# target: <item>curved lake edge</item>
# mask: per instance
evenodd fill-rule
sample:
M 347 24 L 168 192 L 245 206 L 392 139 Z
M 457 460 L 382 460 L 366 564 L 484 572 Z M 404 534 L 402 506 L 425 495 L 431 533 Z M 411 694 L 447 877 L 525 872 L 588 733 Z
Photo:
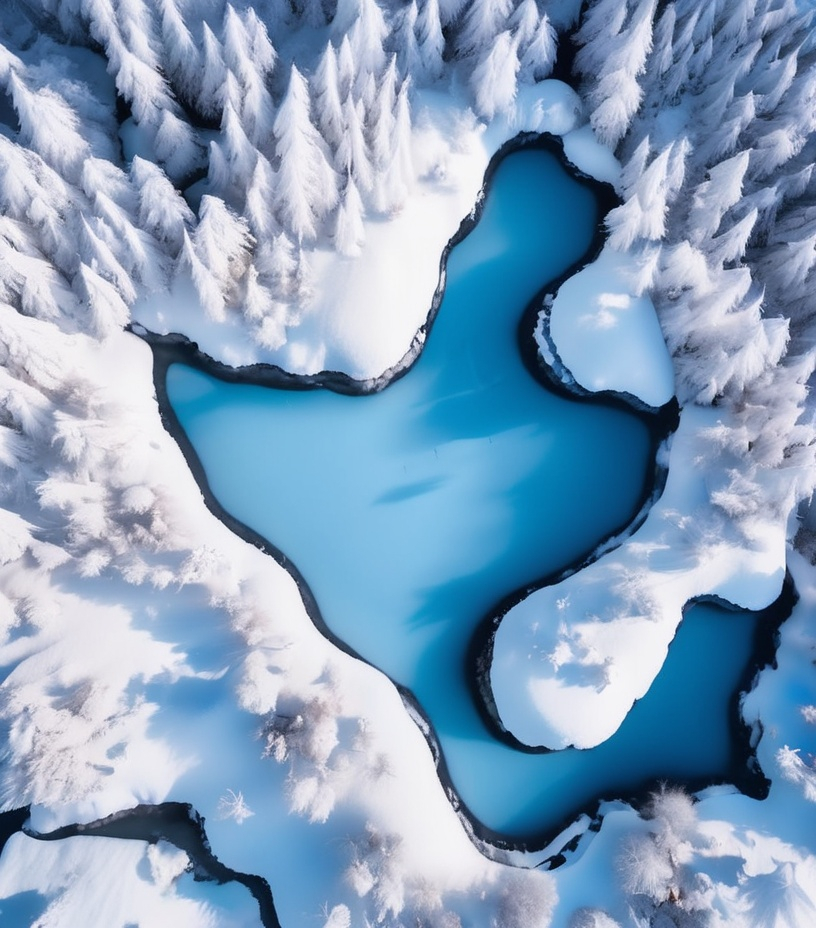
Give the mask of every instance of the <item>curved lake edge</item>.
M 21 807 L 8 810 L 4 812 L 0 812 L 0 854 L 1 856 L 6 844 L 12 835 L 23 830 L 25 823 L 28 819 L 30 814 L 30 805 L 26 805 Z
M 597 258 L 605 242 L 604 215 L 620 202 L 611 185 L 600 181 L 579 170 L 566 156 L 561 138 L 547 133 L 522 133 L 505 143 L 492 157 L 485 171 L 483 186 L 475 204 L 444 249 L 440 261 L 439 281 L 427 316 L 401 361 L 374 379 L 357 380 L 339 371 L 324 371 L 314 374 L 294 374 L 270 363 L 259 363 L 235 368 L 210 357 L 185 335 L 152 333 L 136 322 L 126 327 L 150 346 L 153 356 L 153 380 L 163 427 L 179 445 L 209 510 L 234 533 L 272 557 L 293 577 L 310 620 L 327 640 L 347 654 L 375 667 L 328 628 L 313 593 L 296 565 L 268 539 L 229 514 L 214 497 L 200 461 L 169 402 L 166 384 L 167 369 L 174 363 L 182 363 L 226 382 L 259 385 L 292 390 L 327 389 L 336 393 L 360 396 L 378 392 L 406 374 L 419 356 L 435 320 L 445 292 L 447 260 L 451 250 L 477 226 L 497 167 L 506 156 L 527 148 L 541 149 L 553 154 L 571 177 L 594 192 L 599 209 L 592 240 L 585 253 L 558 277 L 547 281 L 528 303 L 517 325 L 518 348 L 525 368 L 544 387 L 576 403 L 590 403 L 636 414 L 648 429 L 653 467 L 649 469 L 635 513 L 625 522 L 559 572 L 559 578 L 581 569 L 620 543 L 640 525 L 665 486 L 667 472 L 660 449 L 678 425 L 679 407 L 675 398 L 659 408 L 649 406 L 629 394 L 606 391 L 592 393 L 547 365 L 533 335 L 541 310 L 565 281 Z M 455 789 L 433 725 L 411 690 L 392 679 L 407 709 L 427 740 L 442 784 L 468 835 L 486 856 L 504 859 L 508 851 L 537 851 L 546 847 L 560 834 L 560 830 L 521 840 L 486 827 L 472 814 Z M 492 607 L 481 626 L 503 616 L 508 608 L 534 591 L 553 582 L 553 575 L 547 575 L 510 594 Z M 483 700 L 480 684 L 470 660 L 465 674 L 479 711 L 496 737 L 504 737 Z
M 759 765 L 756 750 L 764 731 L 761 719 L 750 722 L 743 717 L 741 709 L 743 700 L 754 688 L 761 672 L 768 668 L 776 669 L 781 626 L 788 619 L 799 598 L 791 573 L 787 569 L 780 594 L 775 601 L 763 609 L 752 612 L 758 620 L 754 631 L 751 660 L 747 663 L 729 701 L 728 709 L 731 731 L 731 762 L 728 770 L 716 777 L 676 777 L 667 783 L 693 794 L 715 786 L 731 786 L 750 799 L 762 800 L 768 797 L 771 782 Z M 599 831 L 603 819 L 602 806 L 610 801 L 622 801 L 639 811 L 647 807 L 653 793 L 667 782 L 666 778 L 645 779 L 630 790 L 628 796 L 600 797 L 565 816 L 557 826 L 529 839 L 524 850 L 537 851 L 549 846 L 583 815 L 589 818 L 589 825 L 574 837 L 559 851 L 536 866 L 553 869 L 568 861 L 568 852 L 575 850 L 586 831 Z M 685 602 L 675 638 L 689 610 L 698 605 L 712 605 L 725 612 L 750 612 L 716 595 L 702 595 Z M 552 753 L 548 748 L 538 749 L 534 753 Z
M 57 841 L 80 836 L 143 841 L 151 845 L 163 840 L 186 853 L 190 861 L 195 880 L 205 880 L 217 883 L 237 882 L 244 886 L 258 903 L 260 921 L 264 928 L 282 928 L 268 881 L 263 877 L 238 871 L 224 865 L 212 851 L 205 829 L 205 820 L 190 803 L 168 801 L 157 804 L 142 804 L 85 824 L 70 824 L 42 833 L 28 829 L 23 825 L 28 816 L 28 806 L 17 813 L 26 812 L 23 820 L 15 831 L 21 831 L 30 838 L 41 841 Z

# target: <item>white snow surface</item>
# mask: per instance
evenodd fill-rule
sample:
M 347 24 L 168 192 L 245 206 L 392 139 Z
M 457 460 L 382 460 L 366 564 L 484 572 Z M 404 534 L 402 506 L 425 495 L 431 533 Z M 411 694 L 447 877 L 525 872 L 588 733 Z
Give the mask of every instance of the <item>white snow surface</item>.
M 264 553 L 239 539 L 208 511 L 179 448 L 161 425 L 152 391 L 150 349 L 136 337 L 121 332 L 90 351 L 74 346 L 73 360 L 106 398 L 104 419 L 97 423 L 97 439 L 129 450 L 127 481 L 142 479 L 172 512 L 173 535 L 145 568 L 147 583 L 129 584 L 111 571 L 82 577 L 71 559 L 50 571 L 17 561 L 2 569 L 5 680 L 0 687 L 0 706 L 11 729 L 0 779 L 4 809 L 31 803 L 30 827 L 41 834 L 70 823 L 89 822 L 140 803 L 189 802 L 204 818 L 213 853 L 228 867 L 266 877 L 285 928 L 314 925 L 324 906 L 347 905 L 359 924 L 366 912 L 397 912 L 425 897 L 464 912 L 499 905 L 509 879 L 517 892 L 554 892 L 549 875 L 519 873 L 484 857 L 469 838 L 440 784 L 428 744 L 384 675 L 337 650 L 312 626 L 291 576 Z M 43 884 L 19 886 L 26 866 L 13 864 L 22 838 L 12 840 L 0 859 L 8 862 L 8 893 L 33 889 L 50 900 L 64 894 L 43 863 Z M 306 719 L 302 737 L 292 736 L 283 750 L 266 738 L 266 725 L 276 714 Z M 28 538 L 29 557 L 46 558 L 37 541 Z M 93 925 L 118 924 L 107 908 Z M 92 877 L 87 899 L 101 891 Z M 133 867 L 145 851 L 132 851 Z M 96 873 L 96 857 L 86 868 Z
M 142 841 L 82 836 L 47 842 L 18 833 L 11 837 L 0 859 L 0 921 L 11 928 L 30 924 L 43 928 L 71 928 L 90 924 L 114 928 L 172 925 L 176 928 L 260 928 L 257 904 L 246 888 L 236 883 L 194 882 L 186 853 L 163 841 L 150 845 Z
M 445 247 L 476 203 L 489 159 L 504 142 L 523 132 L 547 132 L 564 137 L 566 151 L 578 168 L 606 179 L 614 177 L 616 161 L 587 131 L 578 94 L 561 81 L 549 80 L 521 87 L 511 116 L 495 118 L 487 127 L 477 120 L 456 93 L 428 90 L 417 91 L 413 155 L 415 179 L 406 204 L 398 214 L 384 219 L 369 217 L 366 221 L 366 238 L 360 256 L 347 259 L 324 247 L 310 254 L 314 291 L 304 305 L 289 315 L 284 344 L 274 350 L 264 349 L 251 339 L 237 315 L 216 322 L 202 314 L 191 289 L 177 282 L 172 293 L 147 294 L 133 307 L 133 318 L 149 329 L 160 333 L 183 332 L 208 355 L 235 367 L 264 361 L 301 374 L 338 369 L 361 381 L 377 377 L 400 363 L 428 314 L 439 281 L 440 259 Z
M 506 614 L 496 632 L 490 679 L 498 711 L 504 725 L 524 743 L 552 748 L 593 747 L 615 733 L 634 701 L 644 695 L 661 667 L 688 599 L 713 593 L 746 609 L 762 609 L 779 595 L 785 571 L 786 520 L 759 514 L 741 538 L 723 514 L 710 504 L 710 493 L 716 478 L 716 461 L 706 460 L 701 435 L 718 428 L 723 414 L 715 408 L 685 407 L 670 445 L 666 488 L 639 528 L 613 550 L 559 583 L 538 590 Z
M 647 295 L 636 296 L 632 291 L 632 259 L 606 246 L 594 261 L 564 282 L 559 289 L 550 309 L 549 332 L 562 362 L 579 385 L 593 392 L 608 390 L 629 394 L 654 407 L 662 406 L 674 396 L 674 371 L 652 301 Z
M 445 247 L 476 203 L 489 159 L 504 142 L 523 132 L 547 132 L 562 137 L 567 158 L 581 171 L 609 183 L 617 183 L 621 167 L 606 147 L 599 144 L 583 119 L 581 102 L 574 90 L 557 80 L 521 86 L 512 115 L 493 120 L 487 127 L 476 119 L 454 93 L 423 89 L 417 95 L 413 149 L 415 180 L 405 206 L 395 216 L 367 218 L 365 242 L 359 257 L 343 257 L 325 246 L 309 253 L 313 292 L 300 308 L 289 311 L 281 346 L 273 350 L 261 348 L 235 314 L 216 322 L 203 314 L 191 287 L 177 280 L 171 292 L 146 294 L 135 306 L 132 317 L 156 333 L 183 332 L 211 357 L 236 367 L 263 361 L 303 375 L 326 370 L 342 371 L 359 380 L 370 380 L 399 365 L 428 314 L 439 281 L 440 259 Z M 629 393 L 651 406 L 660 406 L 673 396 L 673 371 L 653 305 L 647 296 L 635 296 L 632 287 L 633 259 L 607 248 L 596 260 L 562 285 L 552 307 L 551 333 L 562 361 L 577 382 L 590 390 L 612 390 Z
M 791 616 L 782 626 L 776 667 L 763 670 L 741 708 L 748 723 L 761 720 L 763 728 L 756 752 L 762 769 L 771 780 L 769 796 L 760 802 L 746 797 L 730 787 L 713 787 L 698 794 L 694 820 L 670 842 L 677 866 L 669 881 L 683 892 L 685 908 L 698 909 L 705 917 L 698 922 L 712 928 L 753 928 L 760 925 L 791 928 L 806 928 L 816 922 L 816 856 L 813 849 L 812 829 L 814 793 L 802 802 L 808 791 L 791 767 L 790 755 L 797 757 L 803 772 L 812 777 L 816 743 L 816 723 L 807 708 L 813 698 L 814 620 L 816 616 L 816 588 L 812 566 L 789 549 L 789 564 L 800 598 Z M 660 828 L 654 821 L 644 821 L 622 803 L 607 803 L 603 809 L 604 821 L 600 833 L 585 845 L 579 860 L 557 872 L 559 897 L 551 928 L 573 928 L 576 910 L 593 909 L 614 921 L 588 922 L 591 928 L 633 925 L 632 897 L 625 898 L 620 889 L 632 876 L 632 861 L 624 852 L 634 834 L 655 834 Z
M 3 437 L 21 446 L 20 485 L 4 517 L 0 575 L 0 715 L 8 731 L 0 777 L 3 810 L 32 803 L 31 828 L 43 832 L 71 822 L 87 822 L 139 803 L 190 802 L 204 817 L 213 852 L 228 866 L 267 878 L 284 928 L 397 923 L 404 909 L 436 925 L 502 925 L 506 900 L 527 904 L 539 923 L 574 928 L 577 908 L 596 908 L 595 928 L 635 924 L 618 862 L 624 842 L 639 835 L 649 842 L 657 827 L 620 804 L 609 805 L 600 835 L 583 835 L 571 864 L 552 875 L 487 859 L 470 840 L 438 780 L 431 752 L 392 685 L 381 674 L 336 650 L 312 627 L 293 579 L 269 557 L 234 536 L 207 510 L 180 450 L 162 427 L 153 395 L 150 351 L 137 338 L 116 331 L 103 339 L 66 335 L 56 325 L 11 313 L 12 359 L 24 370 L 0 379 L 28 414 L 26 434 Z M 503 719 L 523 740 L 555 746 L 596 744 L 610 735 L 659 670 L 686 598 L 713 592 L 749 608 L 763 607 L 778 594 L 784 570 L 788 510 L 742 519 L 740 532 L 714 502 L 730 463 L 712 441 L 724 412 L 687 406 L 669 449 L 667 489 L 638 531 L 579 573 L 531 596 L 508 614 L 497 634 L 493 680 Z M 482 127 L 456 98 L 423 90 L 418 96 L 414 188 L 402 213 L 388 222 L 369 220 L 364 254 L 353 260 L 317 251 L 313 297 L 301 315 L 286 317 L 286 341 L 276 350 L 259 349 L 238 317 L 208 321 L 181 281 L 173 294 L 141 295 L 132 318 L 157 331 L 182 331 L 217 359 L 236 365 L 269 360 L 301 373 L 336 367 L 362 379 L 378 376 L 401 360 L 431 306 L 442 248 L 475 203 L 485 166 L 501 143 L 525 128 L 563 134 L 568 156 L 582 169 L 614 183 L 618 168 L 609 152 L 593 140 L 574 92 L 553 81 L 521 91 L 516 116 Z M 812 568 L 788 552 L 802 599 L 782 632 L 778 670 L 766 670 L 743 707 L 746 717 L 763 721 L 759 760 L 774 783 L 763 804 L 721 788 L 700 797 L 697 825 L 676 838 L 674 858 L 693 881 L 684 892 L 711 912 L 715 928 L 767 925 L 810 928 L 816 903 L 811 804 L 816 798 L 813 671 L 816 600 Z M 244 888 L 194 883 L 177 851 L 165 845 L 86 837 L 44 842 L 18 833 L 0 854 L 0 915 L 44 926 L 256 925 L 257 910 Z M 564 364 L 587 389 L 623 389 L 656 406 L 672 388 L 648 305 L 627 293 L 625 267 L 605 252 L 598 261 L 613 263 L 608 281 L 589 269 L 555 299 L 552 332 Z M 581 313 L 610 321 L 616 351 L 590 351 L 594 327 L 580 323 Z M 276 719 L 302 720 L 285 742 L 275 737 Z M 546 853 L 507 855 L 516 864 L 535 865 Z

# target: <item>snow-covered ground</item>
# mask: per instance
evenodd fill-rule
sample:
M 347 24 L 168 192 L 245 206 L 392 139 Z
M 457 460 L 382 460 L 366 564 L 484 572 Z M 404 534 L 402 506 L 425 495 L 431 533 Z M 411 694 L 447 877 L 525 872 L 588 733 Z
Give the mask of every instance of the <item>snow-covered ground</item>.
M 264 181 L 261 159 L 249 170 L 241 133 L 260 151 L 279 143 L 265 81 L 273 73 L 265 35 L 251 9 L 208 2 L 200 50 L 183 44 L 190 4 L 61 4 L 58 16 L 31 20 L 18 8 L 0 23 L 0 796 L 3 810 L 31 804 L 29 830 L 92 821 L 140 803 L 189 802 L 203 817 L 214 855 L 235 870 L 264 876 L 284 927 L 419 924 L 442 928 L 461 926 L 607 928 L 644 924 L 658 911 L 667 924 L 807 928 L 816 921 L 816 847 L 811 826 L 816 801 L 816 584 L 813 567 L 790 547 L 807 446 L 794 427 L 805 395 L 769 381 L 783 355 L 788 328 L 768 314 L 717 316 L 715 339 L 680 302 L 674 315 L 645 295 L 644 267 L 670 281 L 658 294 L 700 293 L 707 305 L 734 282 L 752 209 L 765 209 L 761 188 L 747 187 L 752 197 L 724 240 L 713 233 L 739 196 L 714 200 L 709 177 L 695 188 L 693 221 L 709 234 L 728 266 L 707 290 L 698 253 L 674 243 L 660 260 L 644 245 L 677 185 L 679 134 L 691 104 L 665 108 L 650 146 L 627 149 L 624 171 L 591 128 L 613 146 L 635 116 L 630 106 L 654 4 L 634 5 L 615 28 L 630 44 L 603 58 L 587 101 L 559 82 L 520 84 L 515 104 L 486 100 L 481 80 L 489 63 L 469 46 L 475 16 L 456 34 L 465 67 L 435 83 L 430 64 L 413 96 L 412 167 L 402 210 L 368 215 L 358 257 L 341 257 L 322 238 L 290 274 L 305 282 L 297 301 L 259 295 L 258 276 L 275 277 L 279 256 L 248 272 L 246 231 L 261 236 L 263 216 L 249 207 Z M 490 155 L 520 130 L 549 131 L 563 136 L 567 156 L 583 170 L 616 185 L 629 205 L 613 222 L 613 240 L 632 249 L 607 250 L 561 289 L 551 308 L 550 333 L 563 364 L 582 387 L 626 392 L 660 406 L 681 382 L 684 409 L 666 450 L 667 489 L 640 529 L 559 585 L 536 592 L 506 615 L 495 642 L 492 680 L 503 721 L 522 739 L 555 746 L 607 738 L 659 669 L 686 598 L 713 592 L 751 609 L 777 596 L 787 562 L 801 595 L 792 617 L 782 627 L 777 667 L 766 669 L 742 706 L 747 721 L 761 723 L 759 765 L 773 782 L 759 803 L 724 787 L 707 791 L 694 806 L 671 791 L 656 799 L 649 819 L 618 802 L 607 805 L 600 833 L 581 835 L 567 864 L 550 873 L 530 868 L 561 846 L 526 854 L 481 847 L 471 839 L 440 783 L 428 742 L 382 674 L 339 652 L 311 624 L 291 576 L 263 553 L 233 536 L 207 509 L 177 445 L 163 429 L 152 390 L 151 355 L 143 341 L 121 330 L 129 318 L 157 331 L 180 331 L 229 365 L 269 360 L 297 372 L 338 369 L 365 380 L 396 366 L 425 319 L 436 288 L 441 250 L 473 206 Z M 193 882 L 183 853 L 168 845 L 85 836 L 50 841 L 14 834 L 0 855 L 0 922 L 66 927 L 104 924 L 258 925 L 256 902 L 239 885 Z M 215 168 L 209 225 L 197 222 L 170 181 L 204 163 L 204 141 L 247 189 L 218 188 Z M 177 104 L 168 80 L 189 93 L 199 53 L 222 65 L 221 81 L 200 82 L 200 105 L 211 122 L 222 107 L 223 129 L 195 133 Z M 301 49 L 296 30 L 278 44 L 308 72 L 329 35 L 341 51 L 343 29 L 313 23 Z M 116 92 L 140 121 L 141 164 L 119 161 Z M 664 84 L 682 67 L 706 68 L 671 44 L 672 23 L 655 30 Z M 773 86 L 791 87 L 776 58 L 757 59 L 773 78 L 757 77 L 751 93 L 762 113 L 775 112 Z M 784 163 L 784 138 L 756 141 L 761 178 Z M 755 16 L 739 5 L 714 41 L 740 41 Z M 769 196 L 777 204 L 808 188 L 807 164 Z M 707 383 L 703 347 L 722 350 L 718 390 Z M 758 438 L 745 414 L 769 408 L 772 394 L 780 404 Z M 785 463 L 751 463 L 781 432 Z M 773 385 L 764 394 L 729 394 L 736 377 Z M 218 192 L 234 202 L 245 196 L 248 219 L 217 210 Z M 552 21 L 564 26 L 577 16 L 577 4 L 551 3 Z M 345 5 L 349 33 L 377 4 Z M 627 5 L 610 0 L 589 4 L 596 22 Z M 805 138 L 808 111 L 799 95 L 789 107 Z M 798 263 L 789 288 L 805 287 L 810 264 Z M 592 29 L 586 29 L 581 70 L 592 67 Z M 377 95 L 359 88 L 359 107 L 373 112 Z M 749 337 L 731 352 L 737 316 Z M 75 39 L 72 46 L 39 34 L 46 27 Z M 287 81 L 277 71 L 269 81 L 280 101 Z M 674 280 L 680 266 L 694 272 L 694 287 Z M 514 30 L 539 8 L 520 4 Z M 235 42 L 249 41 L 254 56 L 235 55 Z M 688 10 L 669 4 L 680 25 Z
M 132 840 L 79 836 L 51 842 L 42 841 L 18 833 L 10 839 L 0 861 L 0 915 L 7 925 L 75 925 L 92 923 L 120 928 L 135 924 L 156 925 L 173 923 L 181 928 L 259 928 L 258 906 L 248 890 L 234 883 L 219 885 L 205 881 L 194 881 L 187 855 L 166 842 L 153 844 Z
M 522 89 L 512 114 L 484 125 L 468 109 L 461 93 L 426 90 L 416 93 L 412 150 L 415 172 L 409 197 L 400 212 L 386 220 L 374 218 L 367 222 L 365 240 L 358 257 L 344 258 L 326 246 L 311 253 L 311 292 L 286 327 L 285 340 L 274 350 L 253 341 L 240 315 L 214 321 L 201 312 L 194 288 L 184 278 L 177 281 L 173 292 L 147 295 L 133 306 L 133 319 L 156 333 L 182 332 L 214 359 L 237 367 L 265 361 L 302 374 L 337 369 L 361 381 L 376 378 L 400 363 L 427 318 L 439 280 L 441 256 L 447 244 L 477 201 L 489 159 L 505 142 L 523 132 L 547 132 L 563 137 L 568 157 L 581 169 L 607 180 L 614 169 L 614 158 L 581 126 L 581 103 L 576 93 L 561 81 L 549 81 Z

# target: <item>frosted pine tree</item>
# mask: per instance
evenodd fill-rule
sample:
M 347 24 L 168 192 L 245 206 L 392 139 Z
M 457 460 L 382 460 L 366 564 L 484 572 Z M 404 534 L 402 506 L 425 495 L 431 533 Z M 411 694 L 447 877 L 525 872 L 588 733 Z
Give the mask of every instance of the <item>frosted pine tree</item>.
M 456 40 L 456 50 L 458 57 L 462 58 L 477 55 L 480 59 L 489 54 L 494 42 L 499 34 L 508 29 L 510 14 L 513 8 L 512 0 L 473 0 L 465 13 Z
M 410 83 L 407 79 L 401 86 L 397 95 L 392 141 L 393 155 L 386 179 L 391 212 L 399 210 L 405 202 L 409 194 L 414 174 L 411 147 L 411 120 L 409 98 Z
M 231 3 L 226 3 L 221 30 L 221 42 L 224 65 L 242 84 L 246 84 L 249 76 L 254 67 L 249 42 L 249 38 L 243 23 Z
M 340 90 L 337 56 L 334 46 L 329 41 L 321 57 L 317 68 L 310 82 L 314 105 L 315 121 L 323 137 L 333 149 L 337 148 L 343 137 L 345 122 Z
M 231 103 L 227 102 L 224 107 L 219 138 L 210 143 L 210 154 L 208 175 L 211 189 L 237 208 L 242 208 L 246 194 L 258 157 L 257 151 L 244 132 L 237 114 Z
M 225 300 L 220 286 L 214 275 L 198 256 L 189 235 L 185 229 L 182 235 L 182 243 L 177 260 L 174 273 L 177 280 L 183 281 L 189 278 L 192 282 L 196 294 L 207 317 L 216 322 L 223 321 L 225 317 Z
M 394 157 L 393 140 L 397 86 L 396 55 L 392 57 L 377 87 L 371 108 L 367 114 L 367 124 L 369 147 L 374 174 L 371 204 L 375 211 L 385 214 L 391 209 L 391 199 L 386 188 L 385 176 Z
M 202 68 L 199 78 L 199 83 L 196 99 L 197 109 L 206 117 L 212 118 L 220 117 L 223 104 L 222 92 L 227 74 L 222 45 L 206 22 L 202 26 Z
M 202 67 L 199 48 L 193 37 L 175 0 L 156 0 L 156 7 L 160 20 L 160 28 L 165 58 L 167 73 L 178 96 L 190 105 L 195 105 L 198 78 Z
M 279 299 L 284 300 L 293 299 L 296 294 L 296 280 L 298 265 L 295 245 L 291 238 L 283 231 L 277 231 L 271 238 L 261 241 L 255 259 L 255 264 L 261 274 L 270 280 L 275 292 Z
M 388 31 L 383 14 L 376 0 L 358 0 L 358 13 L 348 34 L 350 48 L 357 73 L 356 86 L 359 93 L 362 88 L 363 83 L 369 75 L 378 75 L 385 65 L 386 57 L 384 46 Z
M 519 80 L 531 83 L 542 80 L 550 74 L 555 62 L 557 51 L 557 40 L 555 31 L 547 15 L 543 14 L 539 20 L 531 39 L 527 42 L 521 41 L 519 49 L 520 66 Z
M 509 30 L 498 34 L 488 54 L 474 67 L 470 77 L 470 86 L 474 96 L 477 113 L 489 120 L 498 113 L 508 110 L 514 101 L 517 90 L 517 77 L 520 67 L 516 43 Z
M 175 189 L 161 169 L 149 162 L 137 156 L 133 160 L 130 167 L 130 174 L 135 188 L 138 192 L 138 221 L 142 228 L 153 236 L 175 256 L 182 247 L 184 234 L 193 226 L 194 216 L 187 203 Z
M 581 45 L 576 56 L 575 65 L 579 72 L 593 77 L 588 99 L 591 106 L 590 122 L 599 138 L 611 147 L 615 146 L 625 133 L 641 102 L 643 92 L 637 79 L 643 72 L 652 44 L 652 22 L 656 0 L 626 5 L 615 0 L 601 0 L 590 7 L 575 38 Z
M 348 35 L 344 35 L 337 50 L 337 61 L 338 89 L 341 100 L 344 100 L 351 91 L 355 81 L 356 67 L 348 37 Z
M 363 204 L 352 176 L 348 176 L 339 207 L 335 216 L 334 240 L 335 246 L 339 253 L 348 257 L 355 257 L 360 254 L 365 238 L 365 232 L 363 220 L 364 212 Z
M 536 0 L 522 0 L 516 7 L 509 19 L 509 24 L 521 48 L 526 48 L 536 34 L 541 17 Z
M 264 150 L 270 141 L 275 108 L 267 85 L 277 61 L 277 54 L 268 35 L 265 25 L 251 8 L 240 14 L 227 5 L 224 21 L 224 60 L 230 75 L 234 76 L 238 86 L 234 107 L 240 118 L 242 128 L 253 145 Z
M 255 165 L 247 187 L 243 213 L 248 222 L 250 231 L 257 242 L 263 242 L 281 230 L 275 220 L 273 210 L 273 190 L 275 181 L 274 172 L 270 163 L 263 155 L 257 154 Z
M 355 195 L 358 188 L 367 195 L 371 192 L 374 182 L 374 174 L 360 114 L 361 107 L 355 103 L 350 94 L 343 105 L 343 112 L 345 127 L 338 146 L 334 161 L 339 174 L 353 178 L 355 185 Z
M 233 304 L 240 290 L 240 284 L 247 271 L 250 261 L 250 251 L 253 243 L 245 220 L 234 213 L 217 197 L 206 195 L 201 200 L 198 224 L 193 235 L 193 243 L 196 254 L 218 284 L 227 305 Z
M 318 233 L 318 224 L 336 204 L 338 199 L 337 176 L 329 161 L 323 140 L 311 121 L 308 87 L 294 63 L 291 68 L 289 84 L 273 125 L 273 133 L 280 163 L 277 169 L 274 196 L 275 207 L 281 221 L 299 242 L 315 240 Z
M 7 85 L 20 125 L 20 144 L 38 153 L 52 168 L 69 179 L 76 179 L 83 160 L 89 153 L 89 148 L 79 131 L 79 121 L 76 114 L 66 103 L 63 98 L 46 87 L 36 90 L 30 88 L 22 77 L 12 70 Z
M 410 2 L 397 17 L 397 26 L 391 35 L 389 46 L 397 55 L 400 74 L 420 74 L 423 66 L 417 35 L 416 27 L 418 15 L 416 0 L 410 0 Z
M 441 13 L 438 0 L 427 0 L 420 6 L 416 22 L 416 35 L 421 62 L 421 69 L 415 76 L 415 80 L 420 83 L 424 81 L 433 82 L 442 74 L 444 68 L 443 55 L 445 47 L 445 41 L 442 31 Z

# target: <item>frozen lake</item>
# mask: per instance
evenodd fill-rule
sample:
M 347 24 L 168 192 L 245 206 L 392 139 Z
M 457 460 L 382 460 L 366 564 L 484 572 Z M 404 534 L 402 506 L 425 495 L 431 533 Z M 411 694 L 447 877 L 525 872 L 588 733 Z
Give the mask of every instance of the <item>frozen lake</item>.
M 478 225 L 449 253 L 445 293 L 424 350 L 407 374 L 378 393 L 350 396 L 323 389 L 279 389 L 224 381 L 179 362 L 168 367 L 166 386 L 170 404 L 200 461 L 212 495 L 228 514 L 264 537 L 296 567 L 332 636 L 413 692 L 434 727 L 456 789 L 474 816 L 488 828 L 517 838 L 542 833 L 600 795 L 626 795 L 651 776 L 709 777 L 727 766 L 728 743 L 720 744 L 717 761 L 685 745 L 676 753 L 664 744 L 659 769 L 641 762 L 665 727 L 660 710 L 646 717 L 640 707 L 627 729 L 593 752 L 534 755 L 518 752 L 495 739 L 477 712 L 466 670 L 467 647 L 477 625 L 508 597 L 588 556 L 603 538 L 625 526 L 638 511 L 654 471 L 654 439 L 643 416 L 602 402 L 578 402 L 553 393 L 525 366 L 519 351 L 519 320 L 531 300 L 588 254 L 597 228 L 599 204 L 591 186 L 567 171 L 552 150 L 530 147 L 505 156 L 497 168 Z M 717 633 L 723 621 L 698 624 Z M 723 739 L 722 726 L 711 737 L 712 746 Z

